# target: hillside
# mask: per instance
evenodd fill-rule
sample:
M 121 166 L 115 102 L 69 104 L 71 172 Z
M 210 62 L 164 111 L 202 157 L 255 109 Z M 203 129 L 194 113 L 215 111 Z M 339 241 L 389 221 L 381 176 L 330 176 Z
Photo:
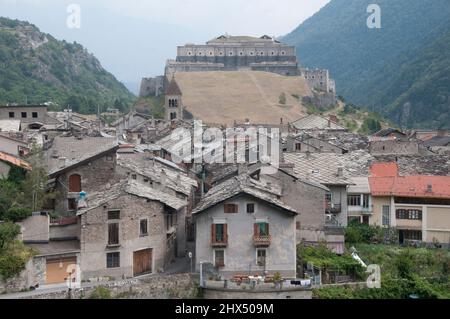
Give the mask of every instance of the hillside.
M 380 0 L 376 2 L 381 8 L 381 29 L 369 29 L 365 23 L 369 15 L 366 11 L 372 0 L 332 0 L 329 4 L 281 40 L 296 46 L 299 58 L 302 66 L 328 68 L 336 81 L 338 93 L 352 103 L 378 111 L 402 126 L 431 128 L 442 127 L 450 128 L 449 113 L 450 109 L 449 60 L 450 5 L 447 0 L 424 1 L 420 0 Z
M 253 71 L 218 71 L 216 72 L 181 72 L 175 74 L 175 78 L 183 94 L 183 104 L 186 110 L 196 118 L 201 119 L 205 122 L 213 124 L 232 125 L 235 121 L 242 123 L 249 119 L 251 123 L 264 124 L 279 124 L 281 119 L 286 122 L 293 121 L 305 115 L 306 109 L 301 103 L 302 97 L 311 96 L 312 93 L 303 77 L 287 77 L 272 73 Z
M 97 113 L 97 107 L 104 109 L 109 106 L 114 106 L 122 110 L 126 110 L 131 105 L 135 98 L 115 77 L 104 69 L 96 58 L 80 45 L 76 43 L 71 44 L 64 41 L 59 41 L 48 34 L 41 33 L 38 28 L 29 23 L 0 17 L 0 104 L 13 103 L 24 104 L 22 103 L 36 104 L 52 102 L 51 110 L 57 110 L 70 105 L 76 113 Z

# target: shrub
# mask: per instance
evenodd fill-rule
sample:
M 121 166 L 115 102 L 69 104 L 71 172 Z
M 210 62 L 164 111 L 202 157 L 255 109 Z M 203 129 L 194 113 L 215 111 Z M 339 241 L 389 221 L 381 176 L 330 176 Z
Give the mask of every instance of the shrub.
M 30 209 L 17 207 L 11 207 L 10 209 L 6 211 L 3 215 L 3 219 L 9 221 L 14 222 L 18 222 L 23 220 L 32 215 L 32 213 Z
M 0 252 L 7 247 L 7 245 L 14 241 L 15 238 L 19 235 L 20 231 L 20 226 L 15 224 L 11 222 L 7 222 L 3 223 L 0 223 Z
M 110 291 L 105 287 L 101 286 L 97 286 L 92 292 L 89 297 L 89 299 L 112 299 Z

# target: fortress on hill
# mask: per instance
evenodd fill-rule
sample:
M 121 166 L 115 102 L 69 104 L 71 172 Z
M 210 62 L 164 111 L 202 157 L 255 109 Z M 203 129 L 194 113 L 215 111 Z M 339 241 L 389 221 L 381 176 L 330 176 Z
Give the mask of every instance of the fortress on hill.
M 328 70 L 312 69 L 300 69 L 295 47 L 280 42 L 273 38 L 266 35 L 259 37 L 222 35 L 201 45 L 189 44 L 178 47 L 176 59 L 167 61 L 165 69 L 165 75 L 151 78 L 143 78 L 141 83 L 140 92 L 140 97 L 151 96 L 158 96 L 164 92 L 165 87 L 175 73 L 184 72 L 234 71 L 260 71 L 279 74 L 285 76 L 303 76 L 310 87 L 328 94 L 335 94 L 335 83 L 329 76 Z

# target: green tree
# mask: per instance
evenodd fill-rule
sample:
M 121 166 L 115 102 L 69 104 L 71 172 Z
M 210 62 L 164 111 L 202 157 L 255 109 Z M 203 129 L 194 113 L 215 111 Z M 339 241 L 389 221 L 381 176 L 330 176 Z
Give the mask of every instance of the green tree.
M 279 104 L 284 105 L 286 104 L 286 95 L 283 91 L 279 97 Z

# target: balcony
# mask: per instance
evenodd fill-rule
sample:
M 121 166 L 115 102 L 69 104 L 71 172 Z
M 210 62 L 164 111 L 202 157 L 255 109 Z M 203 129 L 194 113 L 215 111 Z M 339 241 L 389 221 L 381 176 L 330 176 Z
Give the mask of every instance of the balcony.
M 254 236 L 253 237 L 253 242 L 255 247 L 266 247 L 270 246 L 271 240 L 271 236 L 269 235 L 256 235 Z
M 325 207 L 326 213 L 331 214 L 336 214 L 341 213 L 341 204 L 337 204 L 328 202 L 327 201 Z
M 213 240 L 215 239 L 211 240 L 211 246 L 214 248 L 224 248 L 228 246 L 228 244 L 227 240 Z

